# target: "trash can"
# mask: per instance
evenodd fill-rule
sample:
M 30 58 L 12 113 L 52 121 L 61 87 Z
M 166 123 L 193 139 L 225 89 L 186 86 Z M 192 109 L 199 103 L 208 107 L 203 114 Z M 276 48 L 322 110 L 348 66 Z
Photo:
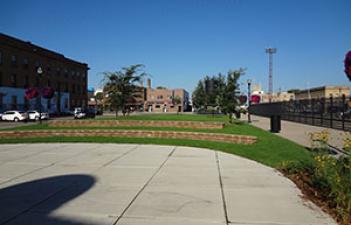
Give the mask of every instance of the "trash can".
M 271 127 L 270 131 L 273 133 L 279 133 L 281 129 L 281 117 L 278 115 L 272 115 L 270 118 L 270 127 Z

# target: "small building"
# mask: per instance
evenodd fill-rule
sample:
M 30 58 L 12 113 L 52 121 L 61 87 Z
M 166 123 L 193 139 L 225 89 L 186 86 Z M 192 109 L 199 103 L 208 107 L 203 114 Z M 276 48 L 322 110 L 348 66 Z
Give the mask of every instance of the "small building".
M 350 88 L 347 86 L 323 86 L 321 87 L 317 87 L 309 89 L 301 90 L 295 92 L 295 100 L 312 99 L 326 98 L 333 97 L 342 97 L 343 95 L 348 96 L 350 95 Z
M 282 91 L 281 92 L 273 93 L 272 96 L 269 96 L 269 94 L 263 93 L 261 96 L 261 102 L 264 103 L 269 102 L 271 97 L 271 102 L 280 102 L 294 100 L 295 98 L 295 94 L 293 93 Z
M 183 112 L 188 110 L 189 100 L 189 94 L 186 90 L 182 89 L 175 89 L 159 88 L 153 89 L 151 86 L 151 81 L 149 78 L 147 81 L 146 95 L 146 99 L 144 103 L 144 111 L 149 112 Z

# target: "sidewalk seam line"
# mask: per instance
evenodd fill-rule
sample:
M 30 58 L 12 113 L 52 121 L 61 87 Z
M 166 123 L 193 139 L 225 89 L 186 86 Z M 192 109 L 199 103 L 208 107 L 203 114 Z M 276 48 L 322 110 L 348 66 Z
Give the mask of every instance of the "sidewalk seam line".
M 231 224 L 230 223 L 229 219 L 228 218 L 227 208 L 225 196 L 223 188 L 223 184 L 221 172 L 220 168 L 220 164 L 218 155 L 218 151 L 215 151 L 215 155 L 217 167 L 218 171 L 220 187 L 222 199 L 223 204 L 224 214 L 226 222 L 227 225 Z
M 133 198 L 131 201 L 123 211 L 118 217 L 114 223 L 112 224 L 115 225 L 119 222 L 120 218 L 121 219 L 131 206 L 136 200 L 148 185 L 152 180 L 158 173 L 163 167 L 168 160 L 173 154 L 177 147 L 173 147 L 172 151 L 168 154 L 166 159 L 164 161 L 154 173 L 143 186 L 137 193 Z

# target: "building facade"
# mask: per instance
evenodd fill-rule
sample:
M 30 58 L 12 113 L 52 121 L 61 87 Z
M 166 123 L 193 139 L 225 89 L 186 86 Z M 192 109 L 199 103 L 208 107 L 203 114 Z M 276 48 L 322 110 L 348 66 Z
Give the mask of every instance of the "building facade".
M 295 100 L 312 99 L 316 99 L 334 97 L 342 97 L 343 95 L 348 96 L 350 95 L 350 88 L 346 86 L 321 86 L 323 87 L 318 87 L 309 89 L 301 90 L 295 92 Z
M 41 101 L 42 110 L 51 113 L 57 113 L 70 111 L 75 107 L 86 107 L 88 99 L 87 92 L 88 71 L 89 69 L 87 64 L 78 62 L 68 58 L 61 54 L 35 45 L 29 42 L 23 41 L 13 37 L 0 33 L 0 110 L 19 110 L 38 109 Z M 27 100 L 24 95 L 26 88 L 37 88 L 52 87 L 55 92 L 54 97 L 50 99 L 38 98 Z M 44 73 L 38 77 L 37 70 L 40 66 Z
M 271 97 L 269 94 L 264 92 L 259 84 L 254 84 L 252 90 L 251 95 L 256 95 L 260 96 L 260 103 L 277 102 L 287 101 L 294 100 L 295 98 L 295 94 L 290 92 L 282 91 L 274 93 L 272 93 Z
M 189 101 L 189 93 L 183 89 L 169 89 L 165 88 L 157 89 L 153 89 L 151 86 L 151 81 L 149 78 L 147 82 L 146 95 L 146 99 L 144 103 L 144 111 L 149 112 L 183 112 L 188 109 Z

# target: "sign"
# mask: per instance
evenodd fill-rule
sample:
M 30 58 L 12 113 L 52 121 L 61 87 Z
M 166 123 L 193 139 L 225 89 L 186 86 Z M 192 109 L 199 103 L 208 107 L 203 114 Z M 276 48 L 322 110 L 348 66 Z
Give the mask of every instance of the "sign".
M 261 97 L 262 96 L 256 95 L 252 95 L 251 98 L 251 102 L 254 103 L 260 103 Z

